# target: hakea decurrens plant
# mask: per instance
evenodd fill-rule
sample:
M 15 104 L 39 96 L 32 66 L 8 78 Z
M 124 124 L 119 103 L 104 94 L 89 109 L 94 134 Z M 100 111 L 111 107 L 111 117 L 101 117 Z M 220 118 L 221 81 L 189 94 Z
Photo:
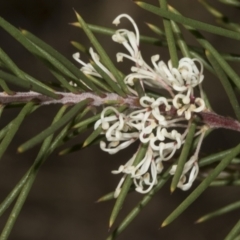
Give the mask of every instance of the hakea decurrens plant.
M 159 55 L 152 56 L 151 60 L 153 67 L 149 66 L 144 60 L 140 51 L 139 44 L 139 31 L 137 26 L 131 17 L 125 14 L 121 14 L 112 22 L 116 25 L 120 24 L 120 18 L 127 18 L 133 25 L 135 32 L 124 29 L 118 29 L 112 37 L 113 41 L 122 44 L 129 53 L 117 53 L 117 61 L 119 62 L 126 58 L 134 63 L 131 69 L 131 73 L 126 76 L 124 80 L 129 90 L 132 95 L 138 97 L 138 93 L 134 89 L 134 80 L 138 78 L 144 90 L 145 86 L 153 87 L 159 89 L 165 89 L 168 93 L 169 97 L 164 97 L 154 98 L 147 95 L 139 97 L 139 105 L 138 109 L 129 109 L 124 112 L 120 112 L 114 107 L 107 107 L 103 109 L 100 119 L 95 124 L 94 129 L 101 127 L 102 131 L 101 134 L 105 135 L 107 141 L 101 141 L 100 146 L 103 151 L 114 154 L 138 140 L 144 144 L 148 144 L 148 148 L 146 154 L 136 167 L 132 165 L 136 154 L 124 165 L 121 165 L 118 170 L 112 171 L 113 174 L 124 173 L 115 191 L 115 198 L 119 195 L 123 183 L 127 175 L 131 175 L 137 192 L 144 193 L 149 192 L 158 181 L 158 176 L 163 170 L 164 166 L 163 162 L 172 159 L 176 151 L 181 148 L 185 141 L 189 127 L 195 113 L 199 113 L 206 110 L 205 102 L 202 97 L 201 86 L 200 89 L 200 97 L 196 97 L 194 91 L 195 87 L 200 86 L 204 78 L 203 71 L 203 65 L 198 59 L 182 58 L 179 62 L 178 68 L 174 68 L 169 60 L 167 66 L 163 61 L 159 61 L 160 57 Z M 198 173 L 198 154 L 203 138 L 205 132 L 208 128 L 204 125 L 200 125 L 194 136 L 200 135 L 200 139 L 194 155 L 185 164 L 182 175 L 177 186 L 183 190 L 189 189 L 196 178 Z M 90 63 L 86 64 L 78 58 L 81 56 L 77 53 L 72 56 L 77 61 L 84 66 L 81 69 L 84 73 L 103 78 Z M 98 55 L 90 48 L 90 54 L 95 64 L 99 67 L 114 81 L 116 81 L 110 71 L 101 63 Z M 170 174 L 174 175 L 176 170 L 176 165 L 173 165 Z M 110 108 L 114 114 L 110 115 L 106 114 Z
M 114 154 L 137 141 L 148 146 L 146 154 L 136 166 L 133 163 L 137 152 L 125 165 L 121 165 L 113 174 L 123 174 L 115 192 L 115 198 L 119 195 L 123 183 L 127 176 L 131 175 L 137 192 L 148 193 L 158 181 L 158 175 L 164 170 L 164 162 L 172 160 L 177 152 L 184 144 L 192 122 L 197 123 L 197 129 L 194 136 L 199 137 L 195 152 L 185 164 L 177 186 L 183 190 L 189 189 L 198 175 L 198 154 L 206 131 L 210 128 L 225 128 L 240 132 L 240 123 L 233 119 L 221 116 L 207 109 L 204 100 L 204 96 L 201 85 L 204 78 L 202 62 L 198 59 L 192 59 L 185 57 L 179 60 L 178 67 L 173 67 L 171 61 L 165 62 L 160 60 L 160 55 L 151 56 L 151 66 L 145 62 L 140 51 L 140 38 L 138 27 L 130 16 L 123 14 L 117 17 L 113 22 L 117 26 L 122 18 L 126 18 L 133 24 L 134 32 L 124 29 L 118 29 L 112 37 L 112 40 L 124 46 L 128 53 L 117 53 L 117 61 L 129 60 L 133 63 L 130 69 L 124 80 L 130 94 L 126 96 L 121 96 L 114 92 L 99 95 L 80 79 L 81 83 L 90 91 L 75 94 L 71 92 L 55 92 L 57 99 L 33 91 L 27 92 L 17 92 L 12 95 L 0 91 L 0 102 L 4 105 L 14 102 L 25 102 L 34 101 L 41 105 L 58 104 L 76 104 L 89 98 L 89 104 L 93 106 L 102 106 L 112 102 L 116 106 L 108 106 L 104 108 L 99 119 L 95 124 L 94 129 L 100 129 L 106 140 L 100 142 L 101 150 Z M 73 58 L 82 65 L 81 72 L 99 78 L 105 78 L 93 67 L 96 66 L 118 86 L 118 81 L 107 67 L 102 64 L 98 55 L 91 47 L 89 52 L 94 63 L 84 63 L 80 58 L 80 53 L 74 53 Z M 142 95 L 138 95 L 135 86 L 136 80 L 139 82 L 144 93 L 145 88 L 164 89 L 168 96 L 152 97 L 146 92 Z M 129 106 L 122 112 L 118 110 L 120 104 Z M 178 166 L 173 164 L 170 174 L 174 175 Z M 200 117 L 200 121 L 195 121 L 195 117 Z M 195 88 L 200 90 L 197 96 Z

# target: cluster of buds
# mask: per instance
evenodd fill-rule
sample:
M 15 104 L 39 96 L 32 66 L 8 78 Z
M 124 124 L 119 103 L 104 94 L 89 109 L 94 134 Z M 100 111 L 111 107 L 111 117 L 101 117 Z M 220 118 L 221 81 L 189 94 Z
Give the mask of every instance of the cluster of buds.
M 114 174 L 124 174 L 117 187 L 115 193 L 115 198 L 119 195 L 123 183 L 127 175 L 130 175 L 133 180 L 135 186 L 135 190 L 140 193 L 148 193 L 158 181 L 158 176 L 163 171 L 164 165 L 162 162 L 172 160 L 177 150 L 181 148 L 185 141 L 194 113 L 198 113 L 205 110 L 205 103 L 202 97 L 201 86 L 204 77 L 202 63 L 197 59 L 184 58 L 180 59 L 177 69 L 173 67 L 170 60 L 167 65 L 162 61 L 159 61 L 160 57 L 158 54 L 151 57 L 152 67 L 145 62 L 139 49 L 140 38 L 138 27 L 130 16 L 123 14 L 117 17 L 113 22 L 117 26 L 122 18 L 127 18 L 133 24 L 134 32 L 124 29 L 118 29 L 112 37 L 113 41 L 122 44 L 129 53 L 117 53 L 117 61 L 119 62 L 126 58 L 132 61 L 135 65 L 131 67 L 131 73 L 126 76 L 124 81 L 132 95 L 138 97 L 138 93 L 134 89 L 134 79 L 138 79 L 144 89 L 148 86 L 159 89 L 165 89 L 168 93 L 169 97 L 164 97 L 154 98 L 147 95 L 139 98 L 140 107 L 137 109 L 128 109 L 124 112 L 119 112 L 116 107 L 107 107 L 102 110 L 100 119 L 96 122 L 94 128 L 101 128 L 106 140 L 99 143 L 102 150 L 110 154 L 114 154 L 138 140 L 143 144 L 148 144 L 148 148 L 145 155 L 141 161 L 135 166 L 133 164 L 136 154 L 124 165 L 122 165 L 116 170 L 111 172 Z M 198 173 L 198 154 L 206 128 L 205 126 L 199 126 L 195 136 L 200 135 L 200 139 L 194 155 L 185 164 L 182 175 L 177 186 L 183 190 L 189 189 L 196 178 Z M 78 58 L 81 56 L 77 53 L 72 56 L 82 65 L 81 71 L 99 78 L 103 78 L 90 63 L 86 64 Z M 101 63 L 98 55 L 90 47 L 90 54 L 93 60 L 112 80 L 116 82 L 115 78 L 107 68 Z M 200 97 L 195 97 L 193 89 L 199 85 L 200 93 Z M 170 174 L 174 175 L 176 171 L 176 165 L 173 165 Z M 112 114 L 105 114 L 111 110 Z

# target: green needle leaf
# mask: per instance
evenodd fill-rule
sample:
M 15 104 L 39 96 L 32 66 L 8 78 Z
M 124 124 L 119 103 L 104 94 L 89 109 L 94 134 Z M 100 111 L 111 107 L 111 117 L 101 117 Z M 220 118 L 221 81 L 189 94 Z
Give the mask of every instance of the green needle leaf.
M 240 62 L 240 56 L 237 54 L 233 54 L 221 53 L 221 56 L 227 61 L 231 61 Z
M 69 42 L 78 50 L 81 52 L 86 53 L 84 54 L 89 54 L 88 49 L 80 43 L 75 41 L 74 41 Z
M 17 67 L 17 66 L 11 59 L 3 50 L 3 49 L 0 48 L 0 58 L 5 65 L 5 67 L 6 67 L 13 73 L 17 76 L 21 78 L 25 79 L 25 77 L 21 70 Z
M 43 55 L 43 58 L 46 53 L 47 53 L 48 57 L 52 59 L 54 61 L 61 63 L 57 69 L 61 70 L 61 67 L 63 67 L 66 75 L 70 77 L 73 77 L 74 74 L 75 76 L 74 72 L 70 71 L 73 67 L 77 69 L 79 72 L 78 68 L 71 62 L 65 57 L 49 45 L 31 33 L 26 30 L 22 29 L 21 32 L 21 34 L 25 37 L 41 51 L 42 51 Z
M 173 21 L 169 21 L 171 22 L 171 24 L 173 31 L 174 34 L 177 42 L 177 44 L 182 53 L 183 56 L 186 57 L 190 58 L 191 56 L 189 51 L 188 46 L 184 40 L 183 36 L 180 29 L 177 24 Z
M 8 123 L 5 127 L 0 130 L 0 141 L 4 138 L 9 129 L 10 125 L 11 127 L 11 123 L 12 122 Z
M 30 172 L 30 169 L 23 177 L 19 182 L 8 195 L 2 203 L 1 202 L 0 209 L 0 216 L 2 216 L 2 215 L 7 209 L 15 199 L 18 195 L 19 193 L 22 189 L 22 188 L 25 184 L 29 176 Z
M 215 187 L 228 186 L 239 186 L 240 184 L 240 180 L 230 179 L 232 178 L 225 180 L 219 180 L 213 181 L 210 185 L 211 187 Z
M 36 177 L 40 167 L 43 163 L 47 156 L 50 154 L 48 150 L 53 136 L 52 135 L 47 137 L 44 141 L 36 159 L 35 159 L 34 163 L 30 169 L 22 179 L 20 182 L 26 177 L 27 177 L 26 182 L 22 187 L 21 192 L 12 210 L 5 226 L 1 234 L 0 239 L 3 240 L 7 240 L 8 237 L 20 212 L 26 199 L 31 188 Z M 62 115 L 65 111 L 67 106 L 63 106 L 59 111 L 55 117 L 52 125 L 54 125 L 54 123 L 58 122 Z
M 114 65 L 108 56 L 105 51 L 99 43 L 91 31 L 88 26 L 77 12 L 75 12 L 78 20 L 81 26 L 91 42 L 97 51 L 101 59 L 101 60 L 104 64 L 115 77 L 118 83 L 122 89 L 125 93 L 129 93 L 129 92 L 126 85 L 123 80 L 123 79 L 119 73 L 117 68 Z M 121 96 L 125 96 L 123 93 Z
M 39 85 L 21 78 L 14 76 L 1 70 L 0 71 L 0 78 L 3 79 L 3 80 L 18 86 L 41 93 L 44 95 L 57 99 L 59 99 L 59 95 L 56 94 L 52 91 L 47 90 L 49 89 L 43 88 Z
M 94 130 L 84 142 L 82 147 L 84 148 L 85 147 L 92 143 L 99 135 L 102 131 L 102 129 L 100 125 L 98 128 Z
M 202 35 L 197 34 L 197 32 L 191 31 L 189 32 L 193 33 L 201 45 L 211 53 L 217 61 L 218 63 L 238 88 L 239 90 L 240 88 L 240 78 L 238 75 L 231 67 L 223 58 L 219 52 L 207 41 L 204 39 Z
M 159 40 L 158 38 L 150 37 L 142 35 L 140 35 L 140 40 L 141 42 L 149 44 L 159 46 L 166 47 L 168 46 L 166 40 L 164 39 Z M 89 24 L 88 25 L 89 29 L 93 32 L 95 32 L 101 34 L 108 35 L 112 36 L 116 31 L 115 29 L 107 28 L 100 26 Z M 230 61 L 240 61 L 240 56 L 237 54 L 233 54 L 221 53 L 222 56 L 225 60 Z M 204 55 L 204 49 L 198 48 L 200 47 L 194 46 L 188 45 L 188 46 L 190 50 L 195 52 L 196 53 Z M 156 26 L 147 23 L 148 26 L 149 24 L 151 29 L 151 25 L 155 27 L 153 28 L 157 28 Z M 168 9 L 172 11 L 172 7 L 168 7 L 170 8 Z M 81 24 L 77 23 L 77 26 L 80 27 L 80 25 Z
M 125 199 L 130 188 L 132 183 L 132 179 L 130 175 L 127 175 L 122 187 L 119 195 L 117 199 L 111 214 L 109 223 L 109 227 L 111 227 L 115 221 L 123 205 Z M 143 144 L 145 145 L 140 145 L 140 147 L 138 151 L 137 152 L 135 159 L 133 163 L 133 166 L 136 166 L 143 158 L 146 153 L 148 146 L 147 144 Z
M 211 33 L 216 34 L 230 38 L 237 40 L 240 40 L 240 33 L 239 33 L 219 27 L 205 23 L 189 18 L 181 16 L 182 15 L 175 14 L 165 10 L 143 2 L 137 2 L 139 1 L 135 2 L 135 3 L 144 9 L 162 17 L 169 19 L 182 24 L 182 25 L 186 25 L 194 28 L 206 31 Z
M 40 158 L 36 158 L 36 159 L 31 167 L 27 172 L 17 184 L 14 188 L 8 195 L 5 199 L 1 204 L 0 207 L 0 216 L 2 215 L 15 199 L 17 197 L 19 193 L 22 189 L 29 177 L 31 173 L 40 163 Z M 66 110 L 66 106 L 63 106 L 60 110 L 58 114 L 56 116 L 60 117 L 64 112 Z M 47 151 L 47 146 L 45 145 L 44 145 L 46 149 Z M 43 148 L 42 151 L 44 150 L 45 151 Z
M 23 152 L 33 147 L 38 144 L 47 137 L 59 129 L 71 120 L 74 116 L 78 114 L 79 110 L 80 112 L 82 108 L 92 100 L 90 100 L 87 99 L 77 104 L 70 109 L 69 112 L 64 115 L 60 120 L 49 127 L 33 138 L 29 140 L 23 144 L 18 148 L 18 152 L 22 153 Z
M 116 83 L 116 82 L 113 81 L 106 72 L 103 71 L 98 65 L 93 62 L 91 62 L 92 65 L 95 70 L 96 68 L 96 70 L 103 78 L 103 80 L 105 80 L 111 88 L 113 90 L 118 94 L 121 96 L 124 94 L 123 92 Z
M 199 162 L 199 167 L 203 167 L 211 164 L 221 160 L 225 157 L 232 152 L 233 148 L 231 149 L 227 149 L 229 150 L 222 151 L 218 153 L 212 154 L 206 157 L 200 159 Z
M 78 88 L 71 85 L 70 84 L 67 80 L 63 75 L 58 73 L 57 71 L 53 69 L 49 69 L 49 70 L 62 85 L 63 87 L 71 92 L 76 94 L 80 92 Z
M 54 92 L 54 90 L 37 80 L 33 78 L 26 74 L 17 67 L 17 66 L 5 52 L 0 48 L 0 58 L 4 63 L 7 68 L 14 74 L 18 77 L 24 80 L 18 80 L 21 81 L 26 80 L 30 85 L 29 89 L 35 90 L 41 93 L 47 93 L 45 94 L 54 98 L 57 98 L 57 96 Z M 15 83 L 16 85 L 18 84 L 16 83 Z
M 166 218 L 162 224 L 162 227 L 166 226 L 179 216 L 188 206 L 198 198 L 201 194 L 211 183 L 229 164 L 235 156 L 236 157 L 240 152 L 240 145 L 239 143 L 231 152 L 231 153 L 226 156 L 217 166 L 199 185 L 180 205 Z
M 63 72 L 74 79 L 77 84 L 82 85 L 79 80 L 80 79 L 83 81 L 88 82 L 88 81 L 85 75 L 76 67 L 62 56 L 60 55 L 62 54 L 57 54 L 55 50 L 53 51 L 52 52 L 53 49 L 42 41 L 37 38 L 33 35 L 26 31 L 21 32 L 16 28 L 2 18 L 0 18 L 0 26 L 11 35 L 18 41 L 29 51 L 35 55 L 50 62 L 54 66 L 62 72 Z M 36 82 L 35 84 L 44 85 L 40 82 Z M 52 56 L 47 52 L 49 51 L 54 55 Z M 23 34 L 23 33 L 29 37 L 27 39 Z M 90 87 L 94 88 L 94 87 L 90 82 Z M 39 47 L 38 44 L 43 47 L 43 48 Z M 70 74 L 74 71 L 74 75 Z M 63 60 L 63 63 L 59 62 Z M 68 70 L 70 67 L 70 73 Z M 44 47 L 46 51 L 43 49 Z M 74 78 L 74 76 L 78 76 Z
M 171 192 L 174 192 L 177 186 L 182 174 L 186 160 L 187 160 L 189 152 L 190 151 L 193 140 L 196 127 L 196 124 L 192 123 L 189 128 L 189 129 L 184 145 L 179 158 L 177 165 L 176 171 L 173 177 L 170 189 Z
M 32 34 L 26 31 L 27 30 L 22 30 L 21 33 L 32 46 L 32 48 L 27 48 L 30 52 L 37 56 L 37 57 L 45 59 L 51 63 L 54 67 L 64 74 L 69 77 L 74 78 L 74 76 L 64 65 L 60 63 L 56 57 L 52 56 L 53 50 L 55 54 L 56 52 L 56 50 L 54 50 L 50 47 L 46 46 L 48 45 L 44 43 Z
M 71 130 L 74 130 L 69 132 L 68 132 L 66 136 L 63 140 L 64 143 L 76 137 L 77 136 L 79 136 L 79 134 L 84 132 L 92 127 L 93 124 L 89 124 L 91 125 L 86 125 L 76 129 L 72 129 L 72 127 L 71 125 Z M 82 143 L 76 145 L 80 146 L 81 145 L 82 147 Z
M 155 33 L 160 36 L 165 38 L 165 34 L 164 31 L 157 26 L 153 24 L 147 23 L 146 23 L 149 28 Z
M 13 95 L 16 93 L 12 91 L 11 91 L 7 85 L 4 80 L 0 79 L 0 85 L 4 92 L 8 94 L 9 95 Z
M 103 82 L 101 78 L 98 79 L 94 77 L 91 75 L 86 75 L 90 81 L 92 81 L 95 85 L 100 87 L 102 89 L 107 92 L 112 92 L 112 90 L 107 84 Z
M 225 240 L 236 240 L 239 239 L 234 237 L 237 237 L 239 235 L 240 231 L 240 220 L 239 220 L 229 233 L 224 239 Z
M 111 192 L 103 196 L 96 201 L 97 203 L 101 202 L 110 201 L 108 200 L 113 200 L 114 198 L 114 192 Z
M 21 111 L 15 119 L 9 124 L 8 131 L 1 143 L 0 146 L 0 160 L 1 158 L 12 140 L 15 135 L 21 124 L 25 118 L 32 110 L 34 106 L 34 104 L 33 102 L 29 102 L 23 107 Z
M 68 148 L 62 150 L 57 154 L 60 156 L 61 156 L 72 153 L 78 151 L 82 150 L 83 148 L 83 143 L 79 143 L 81 144 L 76 144 Z
M 231 21 L 230 21 L 228 17 L 224 15 L 215 8 L 208 3 L 208 2 L 203 0 L 199 0 L 200 3 L 203 4 L 204 7 L 216 18 L 216 22 L 223 26 L 224 28 L 232 30 L 238 32 L 240 32 L 240 25 Z
M 116 30 L 112 28 L 108 28 L 104 27 L 91 24 L 87 24 L 88 28 L 93 32 L 94 32 L 106 35 L 112 36 L 116 31 Z M 81 26 L 80 22 L 73 22 L 75 23 L 71 23 L 71 25 L 77 27 L 82 28 L 82 24 Z
M 75 124 L 79 122 L 85 115 L 86 117 L 86 114 L 92 111 L 93 112 L 95 108 L 92 106 L 87 106 L 83 111 L 78 114 L 74 120 L 74 123 L 72 124 Z
M 168 48 L 170 55 L 171 61 L 174 68 L 177 68 L 178 66 L 178 58 L 176 46 L 174 37 L 170 21 L 166 19 L 163 19 L 164 29 L 165 29 L 166 39 L 168 44 Z M 167 1 L 165 0 L 159 0 L 159 3 L 161 7 L 161 9 L 163 9 L 167 12 L 168 12 Z
M 4 51 L 0 48 L 0 58 L 4 63 L 7 68 L 14 74 L 18 77 L 14 76 L 5 72 L 1 71 L 1 77 L 2 79 L 10 82 L 16 85 L 18 85 L 28 89 L 33 90 L 46 95 L 57 99 L 58 97 L 59 96 L 54 93 L 54 90 L 39 81 L 38 81 L 33 78 L 29 78 L 24 72 L 19 69 L 16 65 Z M 5 89 L 7 93 L 8 89 L 6 85 Z
M 237 209 L 240 208 L 240 201 L 238 201 L 233 203 L 232 203 L 215 211 L 205 215 L 199 218 L 195 223 L 201 223 L 208 220 L 218 216 L 220 216 L 224 214 L 228 213 Z
M 219 2 L 223 2 L 222 3 L 230 5 L 236 7 L 240 7 L 240 3 L 239 0 L 219 0 Z
M 34 54 L 45 59 L 51 63 L 54 67 L 64 74 L 69 77 L 77 84 L 81 86 L 83 85 L 81 84 L 80 83 L 80 79 L 88 86 L 93 90 L 98 93 L 100 93 L 100 92 L 92 82 L 88 80 L 88 79 L 85 74 L 84 74 L 74 65 L 67 59 L 50 46 L 29 32 L 25 31 L 27 30 L 22 30 L 22 34 L 30 41 L 35 48 L 35 51 L 32 53 Z
M 225 73 L 220 66 L 215 58 L 207 51 L 206 50 L 206 55 L 208 59 L 212 65 L 218 77 L 226 92 L 233 109 L 238 120 L 240 121 L 240 107 L 236 96 L 231 84 L 230 83 Z
M 134 86 L 135 90 L 137 93 L 139 98 L 140 98 L 144 96 L 145 96 L 145 92 L 141 83 L 139 79 L 134 79 L 133 82 L 134 82 Z
M 104 27 L 91 24 L 87 24 L 88 28 L 93 32 L 106 35 L 112 36 L 116 31 L 115 29 L 109 28 Z M 160 40 L 156 38 L 140 35 L 140 41 L 143 42 L 160 46 L 165 46 L 166 48 L 167 44 L 166 41 Z M 73 25 L 78 27 L 82 27 L 81 26 L 79 23 L 75 23 L 71 25 Z
M 217 10 L 217 9 L 210 5 L 207 1 L 203 0 L 198 0 L 207 10 L 207 11 L 213 15 L 214 17 L 218 18 L 222 18 L 224 17 L 222 13 Z

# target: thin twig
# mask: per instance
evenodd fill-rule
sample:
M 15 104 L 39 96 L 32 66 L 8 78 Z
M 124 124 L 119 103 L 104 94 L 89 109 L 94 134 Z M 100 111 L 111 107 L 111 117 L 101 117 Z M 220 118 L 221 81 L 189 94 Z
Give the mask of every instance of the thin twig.
M 76 94 L 68 92 L 57 92 L 55 93 L 61 96 L 63 96 L 59 99 L 54 99 L 50 97 L 41 94 L 33 91 L 28 91 L 30 92 L 17 92 L 13 95 L 9 95 L 4 92 L 0 92 L 0 102 L 2 105 L 6 105 L 12 103 L 26 103 L 30 101 L 33 101 L 41 105 L 60 104 L 75 104 L 80 102 L 86 99 L 92 99 L 91 105 L 96 106 L 100 106 L 106 104 L 115 103 L 116 105 L 125 104 L 129 105 L 130 108 L 139 108 L 140 104 L 139 106 L 138 97 L 128 96 L 124 98 L 114 93 L 105 93 L 104 96 L 99 96 L 95 93 L 87 92 Z
M 92 99 L 91 106 L 98 106 L 107 105 L 111 104 L 117 106 L 127 104 L 131 110 L 132 109 L 141 108 L 138 97 L 132 96 L 128 96 L 124 98 L 114 93 L 105 93 L 104 96 L 98 96 L 97 94 L 90 92 L 86 92 L 77 94 L 66 92 L 55 92 L 63 97 L 59 99 L 54 99 L 36 92 L 30 91 L 28 92 L 17 92 L 13 95 L 8 95 L 4 92 L 0 92 L 0 104 L 5 105 L 12 103 L 26 103 L 30 101 L 33 101 L 41 105 L 60 104 L 76 104 L 86 99 Z M 219 115 L 214 112 L 207 110 L 195 114 L 201 118 L 202 123 L 206 125 L 210 128 L 223 128 L 232 130 L 236 131 L 240 131 L 240 124 L 237 120 Z M 167 112 L 164 107 L 160 106 L 160 110 L 161 114 L 168 116 L 174 116 L 177 118 L 182 117 L 177 115 L 177 110 L 173 107 Z

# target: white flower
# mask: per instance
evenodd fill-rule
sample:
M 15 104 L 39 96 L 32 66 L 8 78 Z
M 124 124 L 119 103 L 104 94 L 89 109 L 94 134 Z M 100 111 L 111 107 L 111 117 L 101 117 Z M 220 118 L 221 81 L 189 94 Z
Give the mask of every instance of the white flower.
M 87 64 L 83 62 L 80 58 L 80 53 L 76 52 L 78 53 L 74 53 L 73 56 L 74 60 L 75 60 L 83 66 L 80 70 L 84 73 L 87 74 L 92 75 L 98 77 L 102 78 L 101 77 L 101 76 L 93 67 L 90 63 Z
M 119 184 L 115 193 L 115 198 L 120 193 L 122 185 L 127 175 L 131 175 L 136 191 L 140 193 L 146 193 L 150 191 L 157 182 L 157 178 L 163 169 L 163 161 L 171 160 L 177 150 L 180 149 L 184 142 L 188 131 L 188 129 L 181 133 L 175 129 L 172 129 L 178 121 L 187 121 L 188 117 L 171 116 L 165 114 L 175 106 L 178 111 L 187 105 L 185 113 L 189 110 L 191 115 L 195 111 L 199 110 L 198 108 L 202 107 L 196 98 L 195 100 L 200 106 L 196 106 L 191 104 L 184 104 L 182 99 L 187 96 L 178 94 L 179 102 L 169 101 L 165 97 L 160 97 L 156 99 L 145 96 L 141 98 L 139 102 L 143 109 L 133 111 L 127 114 L 125 113 L 120 113 L 115 107 L 108 107 L 103 110 L 100 118 L 95 124 L 94 129 L 101 127 L 107 142 L 103 141 L 100 142 L 101 149 L 111 154 L 114 154 L 130 145 L 138 139 L 139 139 L 141 143 L 148 144 L 148 149 L 146 154 L 137 166 L 133 166 L 134 158 L 131 158 L 125 165 L 121 165 L 118 170 L 113 171 L 114 174 L 124 173 L 124 175 Z M 197 153 L 185 164 L 183 173 L 178 184 L 179 189 L 186 190 L 190 188 L 198 173 Z M 177 165 L 174 165 L 170 173 L 175 174 Z M 112 109 L 112 114 L 107 116 L 106 112 Z M 194 107 L 191 112 L 189 109 L 191 105 L 195 106 Z M 183 127 L 186 128 L 186 125 L 179 124 L 179 127 Z M 201 133 L 204 131 L 199 131 L 196 135 Z M 188 173 L 190 177 L 186 177 Z
M 133 173 L 132 176 L 134 180 L 134 183 L 136 187 L 135 190 L 140 193 L 144 193 L 142 194 L 149 192 L 152 188 L 153 186 L 157 184 L 157 174 L 158 174 L 156 162 L 155 163 L 153 152 L 151 148 L 148 148 L 148 150 L 146 154 L 144 159 L 136 166 L 134 175 Z
M 191 117 L 192 112 L 200 112 L 204 110 L 205 108 L 205 104 L 204 100 L 200 98 L 195 98 L 191 104 L 191 100 L 190 97 L 183 94 L 176 94 L 173 100 L 173 106 L 177 109 L 177 113 L 179 117 L 180 116 L 184 113 L 186 120 L 189 120 Z
M 120 24 L 120 18 L 127 18 L 132 24 L 134 28 L 135 32 L 130 31 L 125 29 L 121 29 L 116 31 L 112 38 L 116 42 L 122 44 L 127 50 L 130 54 L 122 53 L 117 53 L 117 61 L 123 61 L 123 58 L 127 58 L 136 64 L 130 68 L 133 73 L 126 76 L 124 82 L 130 86 L 134 85 L 133 79 L 139 79 L 143 81 L 146 85 L 153 87 L 164 88 L 173 96 L 172 89 L 176 91 L 181 92 L 189 91 L 189 89 L 192 94 L 192 89 L 198 85 L 202 82 L 204 77 L 203 72 L 203 66 L 201 62 L 197 59 L 191 59 L 187 57 L 180 59 L 179 63 L 178 68 L 173 68 L 171 61 L 168 61 L 168 67 L 163 61 L 159 61 L 160 57 L 159 55 L 154 55 L 151 59 L 153 67 L 152 69 L 144 60 L 139 49 L 139 31 L 136 24 L 131 17 L 125 14 L 121 14 L 112 22 L 116 25 Z M 200 65 L 200 71 L 198 68 L 195 62 L 198 62 Z
M 146 154 L 136 166 L 133 165 L 136 155 L 135 153 L 124 165 L 120 165 L 119 169 L 111 172 L 114 174 L 123 174 L 113 196 L 117 197 L 121 191 L 122 186 L 127 176 L 131 176 L 136 191 L 143 194 L 149 192 L 157 184 L 159 175 L 163 170 L 165 161 L 171 160 L 184 143 L 188 130 L 194 114 L 205 110 L 206 106 L 204 100 L 200 97 L 196 97 L 194 93 L 195 88 L 199 85 L 200 93 L 203 97 L 201 85 L 204 78 L 203 71 L 203 65 L 200 60 L 185 57 L 179 60 L 178 68 L 174 68 L 170 60 L 166 63 L 160 59 L 160 55 L 156 54 L 151 57 L 151 66 L 146 63 L 140 50 L 140 36 L 138 28 L 133 19 L 128 14 L 122 14 L 113 20 L 114 25 L 119 25 L 121 18 L 126 18 L 132 23 L 134 31 L 130 31 L 126 29 L 120 29 L 116 31 L 112 37 L 113 41 L 123 45 L 128 53 L 116 53 L 118 63 L 126 59 L 134 62 L 130 69 L 130 73 L 126 75 L 124 81 L 128 87 L 131 94 L 137 96 L 138 94 L 134 87 L 137 78 L 144 89 L 149 86 L 156 89 L 165 89 L 169 95 L 168 97 L 153 98 L 146 95 L 140 98 L 139 97 L 140 109 L 129 109 L 124 112 L 120 112 L 114 107 L 108 107 L 104 108 L 99 119 L 94 125 L 94 129 L 102 128 L 101 134 L 105 136 L 105 140 L 100 142 L 100 148 L 110 154 L 114 154 L 130 145 L 134 142 L 138 140 L 143 144 L 148 144 L 148 148 Z M 194 154 L 185 164 L 178 186 L 181 190 L 186 190 L 190 188 L 197 176 L 199 169 L 197 161 L 200 148 L 206 128 L 202 127 L 194 136 L 201 134 L 198 146 Z M 103 72 L 115 82 L 116 80 L 112 73 L 102 64 L 98 55 L 91 47 L 89 51 L 94 64 L 89 63 L 87 64 L 80 60 L 80 53 L 74 53 L 73 58 L 82 65 L 81 71 L 85 73 L 100 78 L 104 78 L 96 69 L 100 68 Z M 173 164 L 170 174 L 174 175 L 178 166 Z
M 132 32 L 125 29 L 121 29 L 116 31 L 116 32 L 112 37 L 113 40 L 119 43 L 124 45 L 125 48 L 129 51 L 130 55 L 130 56 L 123 54 L 119 54 L 117 55 L 120 62 L 122 59 L 122 57 L 126 57 L 132 59 L 138 58 L 140 53 L 139 48 L 139 31 L 137 26 L 133 19 L 128 15 L 126 14 L 122 14 L 120 15 L 114 19 L 113 24 L 117 25 L 116 26 L 120 23 L 120 19 L 123 18 L 127 18 L 132 24 L 134 28 L 135 32 L 135 33 Z
M 192 184 L 196 178 L 198 174 L 199 170 L 199 168 L 197 163 L 197 159 L 196 155 L 193 155 L 190 159 L 190 160 L 185 163 L 183 171 L 178 184 L 177 187 L 182 189 L 183 190 L 188 190 L 192 185 Z M 170 174 L 173 175 L 175 174 L 177 167 L 177 165 L 173 165 L 170 171 Z M 189 177 L 187 178 L 186 174 L 189 172 L 190 171 Z
M 80 53 L 76 52 L 78 53 L 74 53 L 73 56 L 74 60 L 75 60 L 82 65 L 82 68 L 80 69 L 84 74 L 93 76 L 99 78 L 103 78 L 100 73 L 98 73 L 96 69 L 95 69 L 91 63 L 87 63 L 83 62 L 80 58 Z M 94 63 L 107 75 L 112 79 L 112 81 L 116 82 L 116 80 L 113 74 L 100 62 L 100 58 L 98 54 L 95 52 L 94 51 L 92 47 L 91 49 L 90 47 L 89 52 Z M 80 80 L 83 84 L 89 88 L 85 83 Z
M 179 63 L 178 68 L 173 68 L 172 65 L 171 61 L 168 61 L 168 68 L 166 65 L 163 61 L 160 61 L 157 66 L 157 64 L 155 64 L 156 73 L 157 71 L 165 81 L 172 85 L 173 89 L 176 91 L 183 92 L 190 89 L 194 88 L 202 82 L 204 78 L 203 71 L 203 66 L 201 62 L 197 59 L 192 59 L 185 57 L 181 59 L 180 59 Z M 200 65 L 200 71 L 195 63 L 197 61 Z

